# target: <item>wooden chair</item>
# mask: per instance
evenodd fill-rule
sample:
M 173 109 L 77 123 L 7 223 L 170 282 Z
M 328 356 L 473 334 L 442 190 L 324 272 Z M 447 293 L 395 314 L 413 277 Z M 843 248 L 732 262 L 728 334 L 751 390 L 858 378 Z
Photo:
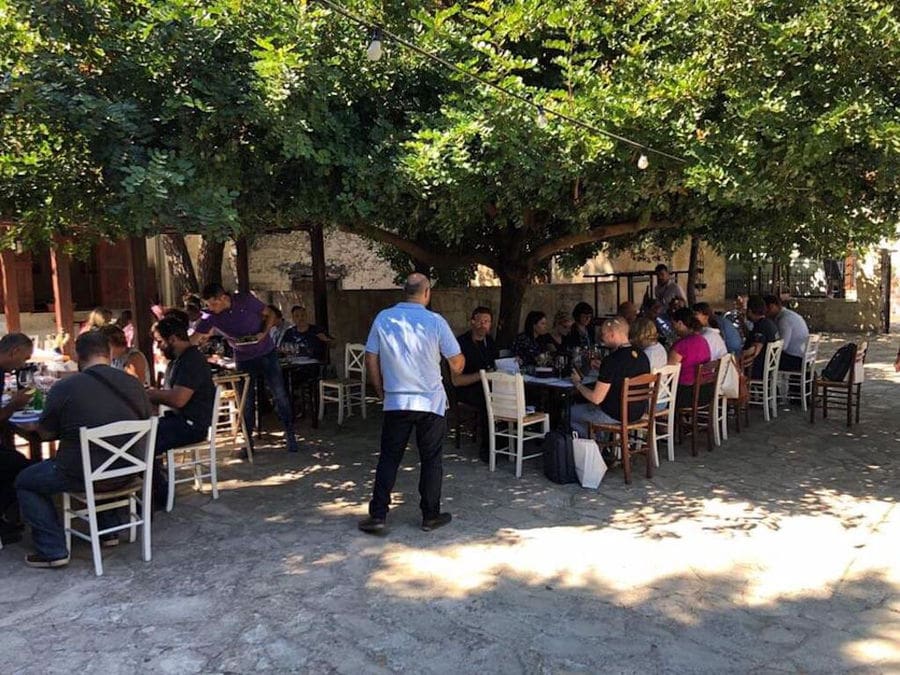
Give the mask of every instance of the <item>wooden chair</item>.
M 646 455 L 646 478 L 652 478 L 654 466 L 659 466 L 655 435 L 656 421 L 656 407 L 661 377 L 661 373 L 657 372 L 625 379 L 622 388 L 621 398 L 622 420 L 617 424 L 607 424 L 589 423 L 589 438 L 595 438 L 598 433 L 612 434 L 612 442 L 600 444 L 614 449 L 621 458 L 623 466 L 625 484 L 631 484 L 631 461 L 634 454 L 642 454 Z M 646 407 L 646 412 L 638 419 L 633 421 L 629 419 L 629 406 L 642 404 Z M 639 438 L 641 431 L 647 435 L 644 439 Z
M 815 412 L 817 407 L 821 407 L 823 412 L 823 419 L 828 417 L 828 405 L 845 408 L 847 416 L 847 428 L 851 427 L 853 422 L 855 408 L 855 422 L 859 424 L 860 416 L 861 386 L 864 380 L 864 366 L 867 355 L 868 343 L 864 341 L 856 349 L 853 364 L 850 368 L 844 380 L 839 382 L 825 379 L 817 375 L 813 381 L 812 396 L 810 408 L 810 422 L 815 423 Z
M 677 396 L 678 382 L 680 374 L 681 364 L 667 365 L 655 371 L 660 377 L 657 389 L 657 402 L 653 413 L 656 423 L 656 427 L 654 431 L 657 445 L 662 441 L 666 441 L 667 447 L 667 453 L 669 461 L 675 461 L 674 445 L 675 437 L 675 401 Z M 666 407 L 658 409 L 662 404 Z
M 715 391 L 721 361 L 717 360 L 696 365 L 694 382 L 691 388 L 692 405 L 688 407 L 681 407 L 676 410 L 679 445 L 682 441 L 685 431 L 689 428 L 691 436 L 691 456 L 697 456 L 696 439 L 698 432 L 703 428 L 707 433 L 707 451 L 712 450 L 714 441 L 713 436 L 713 426 L 715 422 L 713 411 Z M 704 391 L 708 393 L 708 400 L 701 402 L 701 395 Z
M 91 542 L 95 573 L 99 577 L 103 574 L 100 536 L 129 528 L 131 542 L 135 540 L 137 527 L 141 526 L 144 561 L 151 561 L 152 470 L 158 417 L 151 419 L 116 422 L 93 428 L 81 427 L 80 432 L 82 463 L 85 480 L 84 492 L 66 492 L 62 493 L 64 526 L 67 548 L 70 552 L 72 535 Z M 125 507 L 129 510 L 129 523 L 99 530 L 97 513 Z M 132 476 L 132 482 L 118 489 L 104 491 L 102 481 Z M 106 451 L 110 454 L 97 469 L 92 468 L 91 447 Z M 71 526 L 76 519 L 88 523 L 88 533 L 75 529 Z M 73 502 L 80 503 L 82 508 L 73 508 Z M 137 511 L 139 501 L 142 512 L 139 518 Z M 137 453 L 130 453 L 133 447 Z
M 215 375 L 213 379 L 220 391 L 218 408 L 214 414 L 214 422 L 217 436 L 225 435 L 229 439 L 232 449 L 237 448 L 237 438 L 240 433 L 243 437 L 248 461 L 253 464 L 253 446 L 245 425 L 244 410 L 250 378 L 249 374 L 235 372 Z
M 550 423 L 549 415 L 541 412 L 526 414 L 523 378 L 521 374 L 511 374 L 481 370 L 480 374 L 485 396 L 488 419 L 489 447 L 489 470 L 493 472 L 496 466 L 496 454 L 504 454 L 516 459 L 515 476 L 521 478 L 522 466 L 524 460 L 542 456 L 542 451 L 524 456 L 524 441 L 544 438 L 549 431 Z M 495 442 L 499 436 L 508 439 L 505 449 L 498 449 Z M 504 425 L 503 429 L 497 429 L 498 423 Z M 539 425 L 540 430 L 530 429 Z
M 809 401 L 812 395 L 813 380 L 815 379 L 815 364 L 817 359 L 820 335 L 811 334 L 808 338 L 805 348 L 803 362 L 800 371 L 779 371 L 779 384 L 782 394 L 782 399 L 786 404 L 799 396 L 802 410 L 807 411 Z M 791 385 L 796 385 L 799 390 L 799 395 L 791 395 Z
M 345 418 L 351 416 L 353 407 L 359 406 L 362 418 L 366 420 L 366 386 L 365 345 L 357 343 L 347 343 L 345 347 L 344 372 L 344 378 L 324 379 L 319 382 L 319 420 L 323 420 L 325 409 L 325 404 L 329 402 L 338 403 L 338 426 L 342 425 Z
M 478 440 L 478 430 L 484 411 L 458 399 L 456 387 L 452 384 L 452 377 L 446 359 L 441 359 L 442 378 L 447 396 L 451 421 L 455 434 L 455 449 L 461 449 L 463 431 L 467 430 L 474 441 Z
M 761 379 L 749 379 L 750 394 L 749 405 L 758 405 L 763 408 L 764 418 L 767 422 L 777 417 L 778 400 L 777 391 L 778 367 L 784 343 L 783 339 L 768 342 L 765 349 L 763 374 Z
M 170 512 L 174 505 L 175 485 L 187 482 L 193 482 L 195 491 L 202 492 L 203 478 L 209 478 L 213 500 L 218 498 L 216 440 L 217 436 L 218 420 L 221 415 L 220 401 L 223 389 L 222 385 L 216 385 L 212 409 L 213 417 L 207 436 L 206 441 L 170 449 L 166 453 L 166 459 L 168 478 L 168 487 L 166 511 Z M 176 472 L 189 472 L 188 476 L 176 477 Z M 231 413 L 226 410 L 229 417 Z

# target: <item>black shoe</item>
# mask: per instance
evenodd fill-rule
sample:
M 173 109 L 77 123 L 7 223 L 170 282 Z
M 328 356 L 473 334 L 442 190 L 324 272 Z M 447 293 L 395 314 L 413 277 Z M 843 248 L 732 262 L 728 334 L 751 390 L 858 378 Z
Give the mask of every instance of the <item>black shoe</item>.
M 53 559 L 49 559 L 39 554 L 28 554 L 25 558 L 26 565 L 33 568 L 52 568 L 63 567 L 69 564 L 70 559 L 68 555 L 63 558 Z
M 102 536 L 100 542 L 102 548 L 113 548 L 118 546 L 120 542 L 118 534 L 112 533 L 114 534 L 106 535 Z
M 452 516 L 450 512 L 445 512 L 437 515 L 437 516 L 430 518 L 423 518 L 421 529 L 427 532 L 434 530 L 448 524 L 452 521 Z
M 369 534 L 383 534 L 387 531 L 385 519 L 381 518 L 368 517 L 358 523 L 358 529 L 363 532 Z
M 231 452 L 230 457 L 231 459 L 244 460 L 248 460 L 248 455 L 246 447 L 242 447 Z

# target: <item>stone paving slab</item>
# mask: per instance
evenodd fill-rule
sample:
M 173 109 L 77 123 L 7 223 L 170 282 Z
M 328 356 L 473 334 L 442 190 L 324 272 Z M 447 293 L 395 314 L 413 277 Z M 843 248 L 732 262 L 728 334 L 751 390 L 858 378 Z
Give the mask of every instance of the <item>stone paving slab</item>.
M 291 457 L 274 442 L 259 453 L 255 466 L 233 461 L 222 466 L 219 501 L 181 486 L 174 511 L 155 518 L 152 563 L 141 562 L 138 545 L 124 545 L 104 553 L 105 576 L 94 578 L 88 546 L 76 545 L 72 564 L 63 570 L 29 570 L 20 561 L 27 548 L 20 543 L 0 550 L 0 673 L 119 672 L 512 673 L 900 672 L 900 584 L 897 450 L 900 446 L 900 380 L 890 368 L 898 341 L 880 337 L 872 342 L 861 424 L 849 430 L 838 419 L 812 425 L 796 407 L 768 425 L 754 412 L 750 429 L 694 459 L 684 447 L 648 481 L 639 463 L 632 486 L 624 485 L 620 469 L 609 472 L 598 491 L 548 483 L 533 460 L 518 481 L 507 464 L 490 474 L 469 444 L 459 453 L 447 442 L 443 504 L 455 514 L 451 526 L 429 534 L 418 530 L 415 457 L 411 452 L 399 479 L 389 535 L 373 539 L 357 532 L 374 473 L 380 415 L 351 419 L 342 430 L 329 421 L 315 434 L 304 425 L 306 452 Z M 822 351 L 826 357 L 844 336 L 831 336 Z

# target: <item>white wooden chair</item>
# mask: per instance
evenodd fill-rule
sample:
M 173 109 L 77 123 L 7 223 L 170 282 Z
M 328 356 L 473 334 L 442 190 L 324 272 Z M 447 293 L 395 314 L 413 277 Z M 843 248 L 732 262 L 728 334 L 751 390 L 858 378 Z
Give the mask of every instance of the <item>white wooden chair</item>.
M 714 443 L 717 447 L 721 445 L 723 441 L 728 439 L 728 431 L 727 427 L 728 411 L 727 398 L 723 391 L 723 385 L 730 369 L 734 368 L 736 372 L 737 367 L 731 354 L 727 354 L 721 358 L 715 387 L 715 391 L 712 412 L 714 424 L 713 433 L 713 439 Z
M 660 375 L 657 393 L 657 410 L 653 411 L 656 423 L 655 434 L 655 440 L 658 448 L 659 443 L 664 440 L 667 442 L 667 453 L 669 461 L 675 461 L 674 443 L 675 439 L 674 433 L 675 429 L 675 404 L 681 367 L 681 364 L 664 366 L 652 372 Z M 665 407 L 659 408 L 664 403 Z
M 780 357 L 783 347 L 783 340 L 777 340 L 767 343 L 764 358 L 764 366 L 762 379 L 750 379 L 748 383 L 750 394 L 749 404 L 762 406 L 765 420 L 770 421 L 772 417 L 777 418 L 777 388 L 778 368 Z
M 142 529 L 143 561 L 151 560 L 152 468 L 158 418 L 152 417 L 146 420 L 121 421 L 93 428 L 81 427 L 80 432 L 82 462 L 85 479 L 85 489 L 83 493 L 64 492 L 62 496 L 67 549 L 71 551 L 72 534 L 91 543 L 96 576 L 103 574 L 100 536 L 126 529 L 130 529 L 130 542 L 135 540 L 138 525 Z M 129 507 L 129 523 L 98 530 L 98 512 L 114 510 L 125 506 Z M 102 491 L 101 481 L 133 475 L 133 481 L 121 489 Z M 91 446 L 107 451 L 109 455 L 96 470 L 91 467 Z M 75 518 L 88 523 L 88 533 L 74 529 L 72 525 Z M 73 502 L 81 504 L 80 508 L 73 508 Z M 140 518 L 137 511 L 138 503 L 141 507 Z M 131 454 L 132 448 L 140 454 Z
M 523 461 L 543 455 L 540 452 L 524 456 L 524 441 L 543 438 L 549 432 L 550 424 L 549 414 L 538 412 L 527 414 L 525 409 L 524 382 L 522 375 L 497 372 L 488 373 L 481 369 L 480 374 L 485 396 L 488 419 L 489 449 L 489 470 L 493 472 L 496 466 L 496 455 L 501 454 L 516 458 L 515 476 L 521 477 Z M 504 437 L 508 440 L 504 449 L 498 449 L 496 443 L 498 437 Z M 529 428 L 540 425 L 540 431 Z M 504 425 L 503 429 L 497 429 L 498 423 Z
M 344 372 L 344 378 L 321 380 L 319 384 L 319 420 L 323 420 L 326 402 L 338 403 L 338 426 L 342 425 L 345 416 L 352 416 L 352 410 L 354 406 L 359 406 L 362 418 L 366 420 L 366 384 L 365 345 L 357 343 L 347 343 L 345 347 Z
M 174 507 L 175 485 L 187 482 L 193 482 L 195 491 L 202 491 L 204 478 L 209 478 L 213 500 L 218 498 L 216 445 L 221 395 L 223 391 L 222 385 L 216 385 L 212 409 L 213 419 L 208 431 L 206 441 L 167 450 L 166 457 L 168 480 L 168 487 L 166 511 L 170 512 Z M 190 472 L 188 476 L 176 477 L 177 472 Z M 226 420 L 227 428 L 231 429 L 232 424 L 230 420 Z M 230 411 L 226 409 L 226 413 L 230 418 Z M 204 458 L 204 450 L 208 451 Z
M 820 339 L 820 335 L 810 334 L 805 347 L 803 362 L 800 371 L 779 371 L 779 385 L 782 395 L 782 400 L 785 404 L 799 396 L 803 412 L 808 410 L 808 402 L 812 395 L 813 382 L 815 375 L 815 366 L 817 358 Z M 796 385 L 800 393 L 792 395 L 790 391 L 791 385 Z

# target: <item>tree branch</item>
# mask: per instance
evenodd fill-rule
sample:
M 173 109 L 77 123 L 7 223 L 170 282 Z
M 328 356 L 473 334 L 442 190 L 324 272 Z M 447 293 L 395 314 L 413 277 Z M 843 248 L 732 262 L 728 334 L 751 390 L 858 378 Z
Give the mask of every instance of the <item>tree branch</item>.
M 647 230 L 666 229 L 679 226 L 680 223 L 665 221 L 652 221 L 645 223 L 634 221 L 595 227 L 582 232 L 567 234 L 547 242 L 539 246 L 528 256 L 528 260 L 531 265 L 535 265 L 550 257 L 568 249 L 585 244 L 592 243 Z
M 435 267 L 461 267 L 474 264 L 481 264 L 492 268 L 494 264 L 487 256 L 479 254 L 462 255 L 449 252 L 430 249 L 390 231 L 369 224 L 357 222 L 351 225 L 347 224 L 338 225 L 341 231 L 365 237 L 394 247 L 410 255 L 415 259 Z

